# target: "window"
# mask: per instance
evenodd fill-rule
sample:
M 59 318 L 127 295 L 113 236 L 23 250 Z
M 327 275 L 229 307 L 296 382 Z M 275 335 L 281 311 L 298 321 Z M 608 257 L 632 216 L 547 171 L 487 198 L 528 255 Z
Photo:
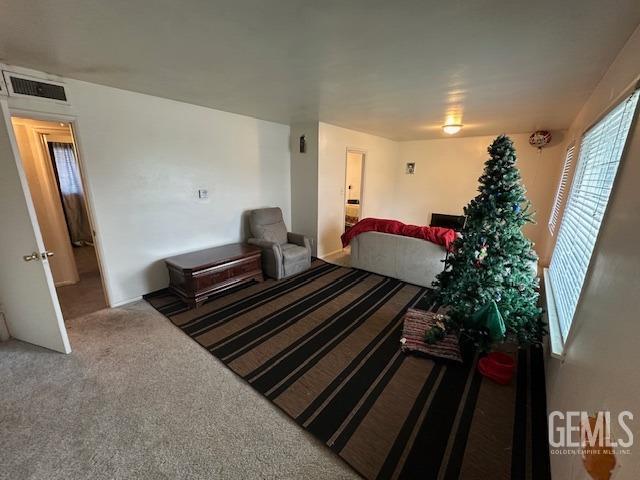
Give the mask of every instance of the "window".
M 575 147 L 573 143 L 567 150 L 561 177 L 555 197 L 548 224 L 548 228 L 551 234 L 555 235 L 556 227 L 560 217 L 560 212 L 568 187 L 568 183 L 569 175 L 573 162 Z
M 638 90 L 627 99 L 617 106 L 592 128 L 584 134 L 580 147 L 578 164 L 560 226 L 548 273 L 562 341 L 566 341 L 600 228 L 638 100 Z
M 60 190 L 63 195 L 74 194 L 82 195 L 82 186 L 77 163 L 75 157 L 73 144 L 69 143 L 48 142 L 49 150 L 55 167 Z

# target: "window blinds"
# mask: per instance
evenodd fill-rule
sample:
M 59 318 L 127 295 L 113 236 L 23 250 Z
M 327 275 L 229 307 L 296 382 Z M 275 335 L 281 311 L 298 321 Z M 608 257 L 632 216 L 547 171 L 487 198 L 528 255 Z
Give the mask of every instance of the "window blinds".
M 568 187 L 567 182 L 568 184 L 569 175 L 573 162 L 575 147 L 575 145 L 571 145 L 567 150 L 560 181 L 556 193 L 548 224 L 548 228 L 551 234 L 555 234 L 557 224 L 560 217 L 560 212 Z
M 600 228 L 638 100 L 639 91 L 635 91 L 631 96 L 617 106 L 592 128 L 584 134 L 580 147 L 578 164 L 560 226 L 549 269 L 550 282 L 557 313 L 562 339 L 566 341 Z

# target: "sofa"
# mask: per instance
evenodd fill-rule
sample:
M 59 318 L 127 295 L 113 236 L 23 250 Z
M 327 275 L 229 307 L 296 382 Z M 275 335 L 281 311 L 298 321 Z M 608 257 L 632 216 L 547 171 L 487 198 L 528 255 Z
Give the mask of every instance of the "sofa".
M 288 232 L 284 222 L 281 209 L 276 207 L 253 210 L 249 212 L 249 224 L 252 237 L 248 239 L 248 243 L 260 247 L 262 251 L 262 259 L 263 273 L 271 278 L 280 279 L 305 271 L 310 267 L 311 259 L 311 249 L 310 240 L 304 235 Z
M 443 246 L 421 239 L 372 231 L 362 233 L 351 239 L 351 266 L 360 269 L 387 276 L 420 286 L 431 287 L 435 278 L 444 268 L 444 261 L 446 257 L 446 250 Z

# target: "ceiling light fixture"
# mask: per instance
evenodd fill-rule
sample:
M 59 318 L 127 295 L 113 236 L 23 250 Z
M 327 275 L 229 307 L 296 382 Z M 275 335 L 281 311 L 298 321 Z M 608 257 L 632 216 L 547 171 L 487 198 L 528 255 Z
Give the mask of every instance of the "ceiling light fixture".
M 444 133 L 451 135 L 453 135 L 457 133 L 462 129 L 463 125 L 461 124 L 447 124 L 442 126 Z

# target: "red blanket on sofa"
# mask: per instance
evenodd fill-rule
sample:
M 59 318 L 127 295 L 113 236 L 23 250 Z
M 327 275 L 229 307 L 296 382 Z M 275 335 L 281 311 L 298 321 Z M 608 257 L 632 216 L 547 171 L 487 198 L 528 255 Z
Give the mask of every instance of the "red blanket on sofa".
M 341 237 L 343 247 L 346 247 L 354 237 L 364 232 L 373 231 L 417 238 L 429 241 L 442 246 L 449 250 L 456 237 L 455 231 L 449 228 L 408 225 L 398 221 L 394 220 L 371 218 L 365 218 L 344 233 Z

